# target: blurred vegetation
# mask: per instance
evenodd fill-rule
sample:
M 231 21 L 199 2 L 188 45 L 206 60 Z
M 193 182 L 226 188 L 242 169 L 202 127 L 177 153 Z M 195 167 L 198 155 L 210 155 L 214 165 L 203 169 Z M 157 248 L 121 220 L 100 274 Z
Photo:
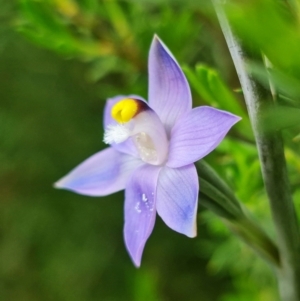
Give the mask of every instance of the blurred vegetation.
M 209 1 L 188 1 L 36 0 L 0 1 L 0 213 L 0 300 L 86 301 L 141 300 L 218 300 L 222 301 L 277 300 L 276 284 L 270 269 L 255 253 L 230 233 L 219 218 L 201 208 L 198 219 L 198 238 L 190 239 L 171 231 L 159 220 L 146 247 L 141 268 L 135 269 L 126 252 L 122 238 L 123 216 L 123 192 L 104 198 L 91 198 L 53 189 L 51 184 L 90 155 L 105 147 L 103 143 L 102 114 L 106 98 L 119 94 L 138 94 L 147 98 L 147 59 L 149 47 L 154 33 L 158 34 L 182 65 L 192 88 L 195 106 L 206 104 L 235 113 L 243 118 L 216 151 L 208 156 L 207 160 L 229 184 L 263 227 L 274 238 L 268 203 L 264 190 L 256 148 L 239 84 L 226 46 Z M 249 72 L 268 89 L 272 83 L 274 99 L 281 104 L 275 111 L 271 103 L 266 109 L 266 131 L 283 130 L 289 171 L 296 207 L 300 213 L 300 87 L 300 17 L 299 1 L 252 0 L 248 1 L 233 1 L 228 8 L 228 14 L 236 32 L 255 59 L 249 62 Z M 262 59 L 263 55 L 271 63 L 266 67 Z

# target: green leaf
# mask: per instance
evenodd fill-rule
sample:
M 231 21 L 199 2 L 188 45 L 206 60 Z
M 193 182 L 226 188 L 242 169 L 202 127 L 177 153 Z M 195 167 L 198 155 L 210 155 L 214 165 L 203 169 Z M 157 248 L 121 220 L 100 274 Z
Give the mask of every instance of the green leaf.
M 194 72 L 186 66 L 182 67 L 185 73 L 192 86 L 197 93 L 202 99 L 205 102 L 210 105 L 231 112 L 243 118 L 235 127 L 241 136 L 253 142 L 253 136 L 249 118 L 244 108 L 239 101 L 233 94 L 223 81 L 217 71 L 209 67 L 202 64 L 197 64 Z
M 250 49 L 255 51 L 258 56 L 262 51 L 274 66 L 291 73 L 299 75 L 300 71 L 300 42 L 299 21 L 295 21 L 293 12 L 286 9 L 287 5 L 278 5 L 281 1 L 259 0 L 251 1 L 232 1 L 227 7 L 227 12 L 232 26 L 243 42 Z
M 286 96 L 300 101 L 300 83 L 299 78 L 294 77 L 279 70 L 275 68 L 267 69 L 261 64 L 252 61 L 247 63 L 247 69 L 252 75 L 256 79 L 267 88 L 271 87 L 270 86 L 270 82 L 273 84 L 279 94 L 281 93 L 285 95 L 284 99 L 290 101 L 288 102 L 293 103 L 293 99 L 287 99 Z

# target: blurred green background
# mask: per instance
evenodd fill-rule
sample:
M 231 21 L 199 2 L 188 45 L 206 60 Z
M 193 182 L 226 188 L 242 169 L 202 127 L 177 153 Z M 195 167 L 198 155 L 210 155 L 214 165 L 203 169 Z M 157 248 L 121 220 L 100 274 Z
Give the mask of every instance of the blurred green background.
M 148 50 L 154 33 L 158 34 L 182 65 L 191 84 L 195 105 L 207 104 L 239 114 L 243 119 L 213 154 L 209 155 L 207 159 L 225 179 L 270 235 L 274 237 L 267 201 L 263 188 L 255 144 L 237 78 L 221 32 L 208 1 L 180 1 L 28 0 L 10 1 L 0 0 L 0 283 L 0 299 L 6 301 L 24 300 L 87 301 L 141 300 L 145 301 L 202 300 L 238 301 L 259 300 L 277 300 L 275 281 L 267 265 L 231 234 L 219 219 L 201 207 L 198 219 L 198 238 L 190 239 L 168 229 L 159 218 L 145 249 L 141 269 L 135 269 L 123 244 L 123 192 L 104 198 L 93 198 L 53 189 L 52 184 L 86 158 L 105 147 L 103 141 L 102 115 L 106 98 L 121 94 L 139 94 L 147 99 L 147 62 Z M 299 88 L 291 88 L 289 82 L 298 80 L 298 69 L 279 59 L 267 48 L 281 69 L 274 76 L 283 99 L 289 99 L 285 110 L 293 109 L 295 116 L 291 123 L 289 111 L 272 111 L 268 114 L 270 129 L 280 114 L 287 144 L 287 155 L 296 202 L 299 210 L 300 198 L 299 124 L 297 111 Z M 251 7 L 232 7 L 233 24 L 246 24 L 238 33 L 247 40 L 251 37 L 256 43 L 250 47 L 263 47 L 262 39 L 255 39 L 258 29 L 250 30 L 243 18 L 248 9 L 256 16 L 255 8 L 259 1 L 254 1 Z M 254 61 L 250 67 L 263 84 L 267 82 L 261 64 Z M 283 20 L 273 23 L 278 16 L 276 11 L 266 22 L 293 28 L 299 23 Z M 295 40 L 296 31 L 290 37 Z

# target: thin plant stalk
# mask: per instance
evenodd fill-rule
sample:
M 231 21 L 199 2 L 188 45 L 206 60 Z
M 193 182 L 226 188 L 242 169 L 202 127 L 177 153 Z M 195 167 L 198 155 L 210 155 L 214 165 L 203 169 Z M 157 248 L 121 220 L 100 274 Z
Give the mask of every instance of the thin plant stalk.
M 248 211 L 237 198 L 225 181 L 219 176 L 213 168 L 211 168 L 203 159 L 195 163 L 200 177 L 201 188 L 200 195 L 200 204 L 208 209 L 222 219 L 226 226 L 255 251 L 259 255 L 269 263 L 278 267 L 280 265 L 278 248 L 274 242 L 268 236 L 265 232 L 251 216 Z
M 263 178 L 266 190 L 269 200 L 277 237 L 278 246 L 280 254 L 280 268 L 277 269 L 277 276 L 280 294 L 283 301 L 300 301 L 300 239 L 298 223 L 292 199 L 286 166 L 281 132 L 265 133 L 260 124 L 264 106 L 267 101 L 266 95 L 262 94 L 258 84 L 247 74 L 245 63 L 245 53 L 233 33 L 224 10 L 224 1 L 216 0 L 212 0 L 224 35 L 236 69 L 241 84 L 254 133 L 259 154 Z

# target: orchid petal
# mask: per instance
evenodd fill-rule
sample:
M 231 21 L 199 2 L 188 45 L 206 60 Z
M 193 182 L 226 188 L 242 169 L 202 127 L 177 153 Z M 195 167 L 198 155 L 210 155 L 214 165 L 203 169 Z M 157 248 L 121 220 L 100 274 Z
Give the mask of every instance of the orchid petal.
M 149 106 L 157 113 L 164 124 L 168 133 L 169 133 L 172 127 L 180 116 L 192 108 L 192 101 L 190 89 L 186 78 L 174 57 L 168 49 L 156 35 L 152 42 L 150 50 L 148 66 L 149 70 Z
M 135 95 L 128 95 L 126 96 L 121 95 L 111 98 L 110 98 L 106 101 L 106 105 L 104 111 L 104 120 L 103 118 L 104 123 L 104 127 L 105 129 L 110 125 L 117 125 L 118 123 L 112 118 L 111 113 L 112 108 L 116 103 L 125 98 L 132 98 L 140 100 L 145 102 L 145 100 L 139 96 Z M 115 144 L 116 143 L 111 144 L 112 147 L 121 152 L 124 153 L 138 157 L 138 152 L 131 138 L 121 143 Z
M 175 125 L 172 130 L 169 148 L 169 158 L 167 162 L 167 166 L 175 168 L 187 165 L 199 160 L 216 148 L 233 125 L 242 118 L 224 111 L 218 110 L 211 107 L 203 106 L 202 107 L 198 107 L 185 114 Z
M 155 221 L 156 212 L 155 208 L 157 180 L 160 169 L 161 168 L 150 165 L 143 165 L 133 173 L 126 186 L 125 199 L 125 217 L 124 236 L 127 249 L 135 265 L 140 266 L 142 254 L 145 244 L 153 229 Z
M 196 222 L 199 187 L 197 172 L 194 164 L 190 164 L 190 165 L 175 169 L 166 167 L 161 170 L 158 181 L 157 190 L 157 195 L 156 193 L 157 200 L 156 204 L 157 212 L 166 224 L 172 229 L 178 232 L 186 235 L 190 237 L 195 237 L 197 232 L 196 227 Z
M 90 157 L 74 169 L 71 172 L 54 184 L 55 187 L 70 190 L 80 194 L 92 196 L 105 196 L 124 189 L 128 178 L 135 169 L 142 164 L 142 161 L 133 157 L 119 152 L 112 148 L 109 148 L 97 153 Z

